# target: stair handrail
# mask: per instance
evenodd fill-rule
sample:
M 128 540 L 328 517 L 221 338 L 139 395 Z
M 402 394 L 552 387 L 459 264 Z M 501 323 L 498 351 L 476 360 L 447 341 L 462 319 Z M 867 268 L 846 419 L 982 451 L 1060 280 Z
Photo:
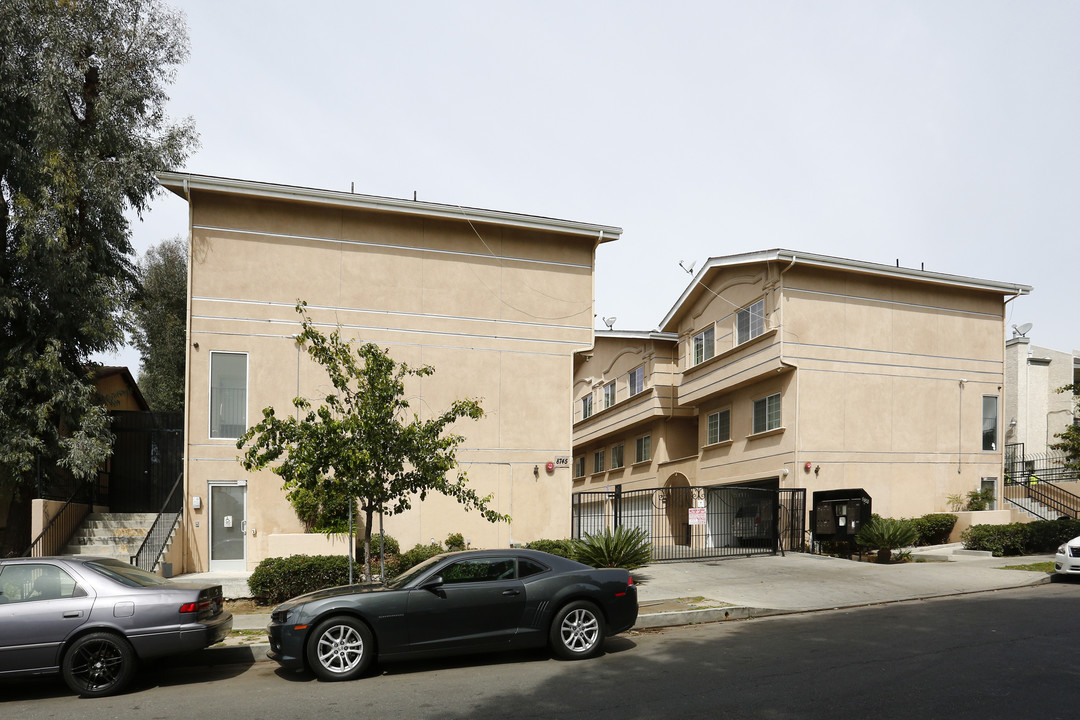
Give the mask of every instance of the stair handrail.
M 152 572 L 163 556 L 167 541 L 174 531 L 182 516 L 183 508 L 182 495 L 181 501 L 177 506 L 174 500 L 184 477 L 181 470 L 154 521 L 135 554 L 130 556 L 130 563 L 142 569 Z M 173 515 L 171 525 L 164 530 L 166 522 L 165 517 L 166 513 Z M 171 512 L 169 506 L 175 506 Z
M 1058 517 L 1065 515 L 1074 518 L 1080 516 L 1080 496 L 1050 482 L 1041 481 L 1035 480 L 1022 483 L 1012 482 L 1008 486 L 1022 488 L 1026 497 L 1035 501 L 1052 511 L 1056 512 Z M 1044 520 L 1057 519 L 1044 517 L 1041 513 L 1028 508 L 1023 508 Z M 1013 504 L 1023 507 L 1013 499 L 1006 497 Z
M 89 492 L 89 481 L 82 486 L 77 488 L 45 526 L 40 533 L 31 543 L 22 554 L 22 557 L 40 557 L 46 554 L 55 554 L 52 550 L 63 547 L 74 533 L 80 523 L 90 512 L 92 508 L 87 497 L 87 502 L 77 502 L 80 498 L 80 494 Z M 43 545 L 46 537 L 55 526 L 59 527 L 59 522 L 68 520 L 68 510 L 79 505 L 85 506 L 82 513 L 72 522 L 65 538 L 54 546 L 49 553 L 42 553 L 39 545 Z M 32 554 L 37 551 L 37 555 Z

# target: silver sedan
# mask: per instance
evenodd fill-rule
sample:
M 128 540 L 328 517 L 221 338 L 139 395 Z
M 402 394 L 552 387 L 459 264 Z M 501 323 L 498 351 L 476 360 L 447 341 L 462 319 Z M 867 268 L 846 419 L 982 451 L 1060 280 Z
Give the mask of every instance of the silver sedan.
M 189 584 L 168 580 L 113 559 L 74 557 L 0 559 L 0 678 L 6 678 L 60 673 L 70 688 L 84 697 L 101 697 L 119 692 L 130 682 L 139 661 L 205 648 L 231 633 L 232 615 L 223 609 L 221 585 Z

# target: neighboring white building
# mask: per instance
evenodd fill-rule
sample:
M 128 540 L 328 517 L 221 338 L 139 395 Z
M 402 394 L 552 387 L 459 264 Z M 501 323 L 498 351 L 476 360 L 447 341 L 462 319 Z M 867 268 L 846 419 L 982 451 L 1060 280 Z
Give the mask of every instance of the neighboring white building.
M 1004 444 L 1008 445 L 1023 444 L 1025 456 L 1045 454 L 1053 443 L 1057 442 L 1056 435 L 1075 422 L 1075 399 L 1072 394 L 1058 392 L 1059 388 L 1080 381 L 1080 351 L 1062 352 L 1032 345 L 1030 338 L 1018 335 L 1006 341 L 1005 387 L 1004 392 Z

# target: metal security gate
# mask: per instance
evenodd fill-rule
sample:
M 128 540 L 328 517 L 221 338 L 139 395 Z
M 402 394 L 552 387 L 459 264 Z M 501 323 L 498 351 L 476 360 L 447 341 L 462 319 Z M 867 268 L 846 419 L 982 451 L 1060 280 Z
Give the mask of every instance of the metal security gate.
M 727 486 L 709 487 L 674 487 L 624 491 L 618 486 L 612 491 L 586 491 L 573 494 L 572 502 L 572 537 L 579 538 L 617 527 L 642 528 L 649 536 L 652 544 L 653 560 L 659 561 L 774 554 L 778 551 L 803 551 L 805 547 L 805 489 L 775 489 Z

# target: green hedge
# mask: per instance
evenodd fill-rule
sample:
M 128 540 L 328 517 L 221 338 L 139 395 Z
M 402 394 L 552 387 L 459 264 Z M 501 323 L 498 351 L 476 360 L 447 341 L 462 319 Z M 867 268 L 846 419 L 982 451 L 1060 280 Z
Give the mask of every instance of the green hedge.
M 966 549 L 989 551 L 995 556 L 1038 554 L 1055 551 L 1060 544 L 1080 535 L 1080 520 L 1070 519 L 1048 521 L 1036 521 L 1028 523 L 1014 523 L 1002 525 L 973 525 L 962 532 L 961 539 Z
M 348 584 L 348 556 L 324 555 L 317 556 L 295 555 L 288 557 L 267 558 L 260 562 L 249 578 L 248 583 L 252 597 L 262 604 L 276 604 L 296 596 L 321 589 Z
M 946 544 L 958 518 L 956 514 L 946 513 L 934 513 L 910 520 L 917 532 L 917 538 L 914 545 L 920 546 Z
M 540 539 L 527 543 L 525 548 L 540 551 L 570 559 L 574 559 L 574 550 L 573 541 L 567 539 L 561 540 Z

